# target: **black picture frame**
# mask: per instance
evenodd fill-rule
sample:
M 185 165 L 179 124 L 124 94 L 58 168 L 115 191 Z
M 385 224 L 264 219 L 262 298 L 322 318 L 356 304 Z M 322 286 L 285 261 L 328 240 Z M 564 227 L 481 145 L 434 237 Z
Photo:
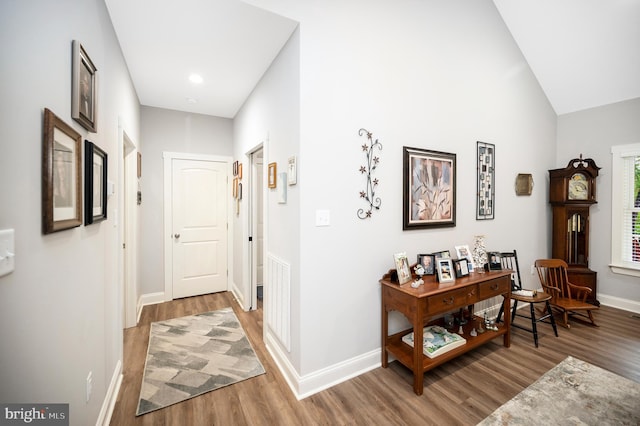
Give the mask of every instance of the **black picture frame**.
M 463 258 L 459 259 L 453 260 L 454 267 L 456 278 L 460 278 L 466 276 L 468 276 L 470 272 L 469 267 L 469 263 L 467 259 L 466 258 Z
M 82 174 L 81 135 L 47 108 L 44 108 L 42 180 L 42 205 L 43 233 L 47 234 L 76 227 L 82 225 Z
M 105 151 L 101 149 L 89 140 L 85 140 L 85 207 L 84 212 L 85 226 L 105 220 L 107 217 L 107 181 L 108 157 Z
M 498 271 L 502 270 L 501 255 L 501 253 L 496 251 L 489 251 L 491 252 L 487 252 L 487 261 L 486 268 L 490 271 Z
M 454 227 L 456 218 L 456 154 L 409 147 L 404 146 L 403 151 L 403 230 L 443 227 Z
M 491 220 L 495 218 L 495 147 L 494 144 L 477 141 L 477 175 L 476 220 Z
M 97 69 L 84 48 L 78 40 L 73 40 L 72 47 L 73 51 L 72 90 L 72 118 L 82 125 L 86 129 L 91 132 L 97 132 L 97 96 L 98 92 L 97 81 Z
M 435 259 L 446 258 L 451 258 L 451 254 L 449 250 L 444 250 L 440 251 L 432 253 L 433 256 L 434 254 Z
M 435 260 L 435 256 L 432 254 L 417 254 L 417 263 L 423 266 L 424 272 L 425 270 L 425 275 L 436 275 Z

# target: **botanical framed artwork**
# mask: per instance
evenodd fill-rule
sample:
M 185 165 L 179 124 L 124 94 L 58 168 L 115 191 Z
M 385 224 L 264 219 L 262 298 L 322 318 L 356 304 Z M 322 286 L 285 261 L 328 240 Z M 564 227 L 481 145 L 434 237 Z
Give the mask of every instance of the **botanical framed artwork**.
M 47 234 L 79 226 L 82 224 L 82 218 L 81 135 L 58 117 L 51 110 L 45 108 L 44 115 L 42 182 L 43 233 Z
M 277 163 L 273 162 L 268 164 L 268 187 L 271 188 L 276 188 L 277 182 L 276 184 L 277 175 L 276 177 L 277 167 Z
M 441 283 L 451 282 L 455 280 L 454 271 L 452 261 L 450 258 L 441 258 L 436 260 L 436 266 L 438 281 Z
M 394 253 L 394 262 L 396 269 L 399 284 L 403 284 L 408 282 L 411 280 L 412 276 L 410 269 L 406 252 L 399 253 Z
M 455 226 L 456 210 L 456 154 L 407 147 L 403 147 L 403 230 L 437 227 L 448 227 Z
M 476 219 L 481 220 L 494 219 L 495 209 L 495 145 L 488 143 L 477 141 L 477 191 L 476 214 Z
M 468 264 L 469 269 L 473 270 L 474 265 L 473 264 L 473 260 L 472 256 L 471 251 L 468 245 L 457 245 L 459 246 L 455 246 L 455 248 L 458 259 L 462 259 L 463 258 L 467 259 L 469 266 Z
M 72 118 L 82 125 L 86 129 L 91 132 L 97 132 L 97 70 L 84 48 L 78 40 L 73 40 L 73 50 L 72 93 Z
M 432 254 L 418 254 L 417 257 L 418 264 L 422 265 L 426 275 L 433 275 L 436 273 L 435 266 L 435 256 Z
M 465 277 L 463 276 L 468 276 L 470 272 L 470 269 L 467 258 L 462 258 L 460 259 L 453 260 L 456 278 Z
M 107 155 L 104 151 L 88 140 L 85 140 L 85 219 L 85 225 L 87 225 L 107 219 Z

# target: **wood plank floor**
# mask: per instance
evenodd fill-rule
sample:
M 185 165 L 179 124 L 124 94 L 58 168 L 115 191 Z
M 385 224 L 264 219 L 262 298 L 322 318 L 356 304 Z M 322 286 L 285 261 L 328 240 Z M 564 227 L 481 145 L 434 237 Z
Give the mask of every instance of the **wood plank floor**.
M 138 326 L 124 331 L 124 376 L 111 421 L 112 426 L 141 425 L 161 426 L 243 425 L 474 425 L 528 386 L 569 355 L 581 359 L 640 383 L 640 316 L 625 311 L 603 306 L 595 314 L 598 328 L 573 320 L 571 329 L 559 328 L 559 338 L 555 337 L 549 325 L 539 324 L 540 347 L 536 350 L 530 333 L 513 328 L 511 349 L 501 346 L 502 338 L 474 350 L 425 374 L 425 388 L 423 396 L 413 394 L 411 372 L 394 361 L 387 369 L 379 368 L 300 401 L 295 398 L 267 351 L 262 341 L 262 310 L 243 313 L 229 292 L 182 299 L 145 307 Z M 265 374 L 139 417 L 135 416 L 144 365 L 151 322 L 219 309 L 232 306 L 266 370 Z

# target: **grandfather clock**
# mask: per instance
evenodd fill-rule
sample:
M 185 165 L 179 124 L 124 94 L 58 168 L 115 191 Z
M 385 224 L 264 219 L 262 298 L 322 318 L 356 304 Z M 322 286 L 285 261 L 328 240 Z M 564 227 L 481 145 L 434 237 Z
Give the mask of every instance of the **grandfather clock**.
M 597 273 L 589 269 L 589 210 L 592 204 L 596 204 L 596 178 L 600 169 L 592 159 L 583 159 L 581 154 L 579 158 L 571 160 L 565 168 L 549 170 L 550 181 L 549 200 L 553 210 L 552 253 L 552 257 L 565 260 L 568 265 L 568 280 L 574 284 L 588 287 L 593 290 L 586 301 L 599 306 L 596 290 L 597 280 Z

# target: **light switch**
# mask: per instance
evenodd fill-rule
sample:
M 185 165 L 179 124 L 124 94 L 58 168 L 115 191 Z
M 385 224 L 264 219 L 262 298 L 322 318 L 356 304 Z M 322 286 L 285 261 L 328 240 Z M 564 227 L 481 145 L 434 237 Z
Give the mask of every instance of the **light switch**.
M 328 210 L 317 210 L 316 213 L 316 227 L 329 226 L 330 224 L 330 211 Z
M 8 274 L 14 271 L 15 258 L 15 254 L 14 229 L 9 229 L 5 230 L 0 230 L 0 277 Z

